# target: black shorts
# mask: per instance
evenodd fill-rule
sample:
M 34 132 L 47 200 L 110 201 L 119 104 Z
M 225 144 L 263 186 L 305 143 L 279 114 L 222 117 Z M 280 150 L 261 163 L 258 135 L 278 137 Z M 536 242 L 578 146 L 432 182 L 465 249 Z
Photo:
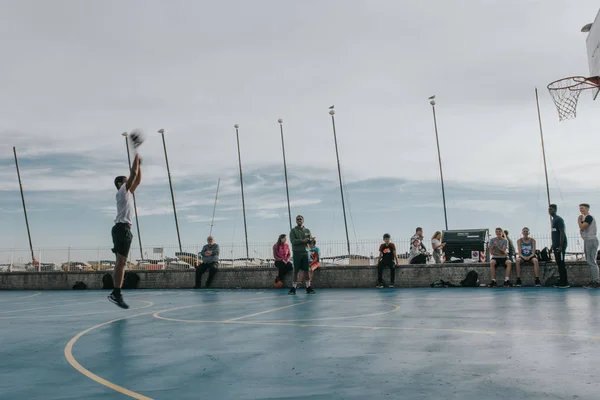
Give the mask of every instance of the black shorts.
M 118 223 L 113 226 L 111 233 L 112 235 L 113 244 L 112 253 L 119 254 L 125 257 L 128 257 L 133 237 L 129 224 L 123 223 Z
M 309 262 L 308 253 L 302 253 L 298 254 L 294 254 L 293 257 L 293 262 L 294 272 L 303 271 L 309 272 Z
M 496 267 L 501 267 L 506 266 L 506 261 L 507 263 L 508 259 L 507 257 L 500 257 L 498 258 L 492 258 L 492 260 L 496 260 Z

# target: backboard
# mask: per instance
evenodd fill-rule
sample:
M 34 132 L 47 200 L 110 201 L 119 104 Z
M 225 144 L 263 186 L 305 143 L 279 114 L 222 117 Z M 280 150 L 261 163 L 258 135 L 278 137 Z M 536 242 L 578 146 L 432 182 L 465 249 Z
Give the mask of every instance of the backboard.
M 589 67 L 590 76 L 600 76 L 600 10 L 599 10 L 587 36 L 586 43 L 588 57 Z M 596 99 L 599 93 L 600 89 L 594 89 L 593 92 L 594 100 Z

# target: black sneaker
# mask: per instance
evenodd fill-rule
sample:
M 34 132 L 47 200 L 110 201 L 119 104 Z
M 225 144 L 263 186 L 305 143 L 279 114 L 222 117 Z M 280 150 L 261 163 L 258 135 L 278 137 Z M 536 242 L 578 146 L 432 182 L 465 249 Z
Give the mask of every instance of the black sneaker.
M 384 284 L 382 282 L 378 282 L 380 283 L 377 283 L 376 288 L 384 288 Z
M 393 283 L 389 285 L 388 288 L 394 288 L 394 284 Z
M 556 287 L 554 288 L 559 288 L 563 289 L 566 288 L 570 288 L 570 285 L 567 283 L 559 283 L 552 286 Z
M 504 287 L 512 287 L 513 285 L 511 281 L 509 280 L 508 280 L 504 282 Z
M 587 285 L 583 286 L 586 289 L 595 289 L 600 288 L 600 283 L 596 281 L 590 281 Z
M 306 290 L 306 293 L 309 294 L 314 294 L 315 292 L 312 287 L 313 286 L 309 286 Z
M 121 294 L 117 295 L 113 293 L 111 293 L 108 297 L 109 301 L 124 309 L 128 309 L 130 307 L 124 302 L 123 297 Z
M 295 295 L 296 293 L 296 288 L 292 287 L 289 291 L 288 294 L 291 295 Z
M 536 287 L 540 287 L 542 286 L 539 278 L 536 278 L 535 281 L 535 285 Z
M 521 278 L 517 278 L 515 286 L 517 287 L 521 287 L 522 286 L 522 282 Z
M 497 282 L 494 280 L 493 279 L 490 283 L 489 285 L 488 283 L 488 287 L 492 288 L 493 287 L 497 287 Z

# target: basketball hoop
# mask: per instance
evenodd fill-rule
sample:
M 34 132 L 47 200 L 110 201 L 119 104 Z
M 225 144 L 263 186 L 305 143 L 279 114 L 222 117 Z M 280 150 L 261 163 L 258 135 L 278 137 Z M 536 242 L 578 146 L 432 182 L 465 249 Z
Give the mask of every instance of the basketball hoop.
M 573 76 L 554 81 L 547 86 L 558 112 L 560 121 L 568 119 L 572 119 L 576 118 L 576 110 L 580 93 L 584 90 L 600 88 L 600 77 L 598 76 L 591 77 Z

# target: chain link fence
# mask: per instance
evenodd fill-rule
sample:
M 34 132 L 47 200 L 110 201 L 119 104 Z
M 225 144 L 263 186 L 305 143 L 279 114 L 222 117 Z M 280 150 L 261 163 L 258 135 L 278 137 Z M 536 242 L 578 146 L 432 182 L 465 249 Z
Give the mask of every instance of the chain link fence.
M 76 271 L 113 270 L 115 263 L 115 256 L 109 247 L 84 248 L 69 247 L 65 248 L 34 248 L 35 263 L 32 259 L 30 249 L 0 249 L 0 272 L 21 271 Z M 143 246 L 143 255 L 139 247 L 132 246 L 128 264 L 129 270 L 179 270 L 193 268 L 193 264 L 204 244 L 182 246 L 181 252 L 178 246 Z M 350 241 L 351 256 L 348 253 L 346 241 L 319 241 L 317 245 L 321 254 L 321 265 L 372 265 L 376 262 L 380 240 L 367 239 Z M 272 242 L 256 242 L 248 244 L 248 255 L 245 243 L 219 243 L 220 251 L 220 268 L 231 268 L 251 266 L 273 267 Z M 583 258 L 583 241 L 578 234 L 567 235 L 568 242 L 567 259 Z M 407 264 L 410 239 L 394 241 L 401 264 Z M 550 247 L 551 241 L 550 235 L 535 237 L 538 249 Z M 429 251 L 431 250 L 431 239 L 425 238 L 424 243 Z M 518 237 L 510 236 L 516 250 Z

